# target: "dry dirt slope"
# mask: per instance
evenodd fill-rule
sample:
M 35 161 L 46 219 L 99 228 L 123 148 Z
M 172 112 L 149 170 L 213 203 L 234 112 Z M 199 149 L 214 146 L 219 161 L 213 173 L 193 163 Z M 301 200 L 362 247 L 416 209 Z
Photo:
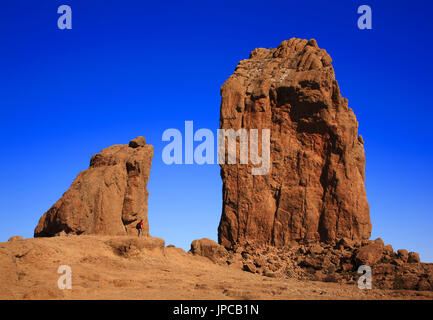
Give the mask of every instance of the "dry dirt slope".
M 373 290 L 363 291 L 352 285 L 306 281 L 301 282 L 295 279 L 283 280 L 256 275 L 227 266 L 216 265 L 204 257 L 196 256 L 174 247 L 165 247 L 164 240 L 157 238 L 147 238 L 99 236 L 70 236 L 62 237 L 15 240 L 0 244 L 0 299 L 7 299 L 433 299 L 433 292 L 426 292 Z M 72 290 L 59 290 L 57 283 L 60 276 L 57 272 L 59 265 L 69 265 L 72 269 Z

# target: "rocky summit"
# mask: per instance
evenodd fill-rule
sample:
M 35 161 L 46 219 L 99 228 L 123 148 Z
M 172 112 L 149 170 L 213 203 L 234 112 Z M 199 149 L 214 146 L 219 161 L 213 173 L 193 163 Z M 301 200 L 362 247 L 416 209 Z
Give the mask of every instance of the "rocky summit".
M 323 242 L 335 242 L 343 238 L 359 242 L 370 238 L 371 224 L 365 186 L 365 157 L 362 137 L 358 135 L 358 123 L 352 109 L 348 107 L 348 100 L 341 96 L 329 55 L 324 49 L 320 49 L 314 39 L 307 40 L 293 38 L 272 49 L 257 48 L 251 52 L 249 59 L 241 61 L 221 89 L 220 129 L 270 129 L 270 169 L 267 175 L 251 175 L 252 164 L 221 164 L 221 175 L 223 182 L 223 207 L 219 230 L 219 243 L 227 248 L 247 243 L 269 244 L 279 247 L 290 245 L 294 240 L 317 240 Z
M 69 189 L 64 194 L 40 219 L 33 236 L 38 237 L 52 236 L 66 234 L 86 234 L 121 235 L 136 234 L 136 223 L 143 219 L 143 235 L 149 235 L 149 228 L 147 216 L 147 202 L 148 196 L 147 185 L 149 178 L 153 153 L 153 146 L 147 145 L 144 137 L 138 137 L 130 142 L 129 145 L 114 145 L 93 156 L 90 161 L 90 167 L 79 174 Z

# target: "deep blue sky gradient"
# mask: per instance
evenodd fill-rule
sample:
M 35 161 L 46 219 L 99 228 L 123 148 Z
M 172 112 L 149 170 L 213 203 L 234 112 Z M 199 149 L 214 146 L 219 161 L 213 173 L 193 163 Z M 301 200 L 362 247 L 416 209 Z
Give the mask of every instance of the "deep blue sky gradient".
M 360 124 L 359 133 L 364 136 L 366 153 L 366 185 L 373 226 L 372 238 L 381 237 L 395 249 L 404 248 L 420 252 L 422 260 L 433 262 L 432 229 L 433 147 L 431 90 L 433 86 L 431 2 L 427 1 L 342 1 L 172 1 L 94 0 L 32 1 L 8 0 L 0 2 L 0 224 L 0 241 L 6 241 L 12 235 L 31 237 L 41 215 L 63 195 L 79 172 L 87 168 L 91 155 L 110 145 L 127 142 L 138 135 L 144 135 L 155 150 L 149 187 L 149 217 L 151 234 L 188 250 L 191 240 L 207 237 L 216 240 L 222 199 L 218 165 L 191 165 L 167 166 L 162 162 L 161 153 L 166 143 L 160 140 L 166 128 L 177 128 L 183 131 L 184 121 L 193 119 L 195 128 L 209 128 L 215 132 L 219 122 L 220 87 L 231 74 L 239 61 L 247 57 L 255 47 L 274 47 L 290 37 L 315 38 L 320 46 L 330 53 L 343 96 L 348 98 Z M 373 13 L 373 30 L 359 30 L 357 8 L 363 4 L 371 5 Z M 72 6 L 73 30 L 59 30 L 57 9 L 62 3 Z

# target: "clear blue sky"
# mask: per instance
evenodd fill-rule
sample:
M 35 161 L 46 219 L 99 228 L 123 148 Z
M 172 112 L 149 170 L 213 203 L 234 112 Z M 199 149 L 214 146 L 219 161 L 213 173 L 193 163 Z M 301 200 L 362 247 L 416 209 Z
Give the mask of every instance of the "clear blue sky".
M 196 128 L 217 129 L 219 119 L 220 87 L 233 71 L 239 60 L 246 58 L 255 47 L 275 47 L 282 41 L 292 37 L 313 38 L 330 53 L 343 96 L 347 98 L 360 123 L 359 132 L 364 137 L 366 153 L 366 184 L 373 226 L 372 238 L 381 237 L 395 249 L 404 248 L 420 252 L 422 260 L 433 262 L 433 200 L 433 145 L 431 92 L 433 83 L 431 4 L 427 1 L 289 1 L 134 1 L 130 0 L 102 1 L 93 0 L 31 1 L 9 0 L 0 2 L 0 241 L 6 241 L 12 235 L 31 237 L 39 218 L 68 188 L 78 173 L 88 167 L 91 155 L 112 144 L 124 143 L 141 134 L 156 148 L 149 186 L 149 214 L 151 234 L 188 250 L 191 240 L 203 237 L 216 238 L 221 209 L 221 183 L 218 165 L 167 166 L 162 162 L 161 153 L 166 142 L 161 141 L 162 132 L 169 127 L 182 129 L 186 120 L 193 120 Z M 373 30 L 358 30 L 357 7 L 369 3 L 373 12 Z M 57 7 L 63 4 L 72 6 L 72 30 L 58 30 L 57 25 Z

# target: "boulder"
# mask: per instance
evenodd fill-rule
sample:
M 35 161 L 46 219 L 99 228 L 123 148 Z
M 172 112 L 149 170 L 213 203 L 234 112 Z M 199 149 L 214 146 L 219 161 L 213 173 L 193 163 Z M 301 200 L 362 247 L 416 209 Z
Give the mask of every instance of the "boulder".
M 431 285 L 428 281 L 427 279 L 422 279 L 418 282 L 417 286 L 417 290 L 426 291 L 432 290 L 433 287 Z
M 343 239 L 340 239 L 339 243 L 338 243 L 341 248 L 343 248 L 351 250 L 354 248 L 354 241 L 350 240 L 352 239 L 345 238 L 341 238 Z
M 398 258 L 404 262 L 407 262 L 408 258 L 408 251 L 404 249 L 399 249 L 397 252 L 397 254 Z
M 380 238 L 376 238 L 378 239 L 373 240 L 373 243 L 375 243 L 379 245 L 380 247 L 384 248 L 385 246 L 384 241 Z
M 299 266 L 307 268 L 312 268 L 316 270 L 321 270 L 322 268 L 322 260 L 317 258 L 314 258 L 310 256 L 306 256 L 299 264 Z
M 255 273 L 257 270 L 257 269 L 254 265 L 254 264 L 250 262 L 247 262 L 243 264 L 243 270 L 251 273 Z
M 191 253 L 195 255 L 199 255 L 207 258 L 216 263 L 221 262 L 225 262 L 228 254 L 227 250 L 222 246 L 212 240 L 207 238 L 202 238 L 204 239 L 194 240 L 191 244 Z
M 147 214 L 147 205 L 148 193 L 147 188 L 154 148 L 150 145 L 143 145 L 145 140 L 137 138 L 133 145 L 140 143 L 140 147 L 131 147 L 127 145 L 114 145 L 103 150 L 91 158 L 89 168 L 79 174 L 71 186 L 64 194 L 40 219 L 34 231 L 34 237 L 43 237 L 66 234 L 136 235 L 136 222 L 143 220 L 143 235 L 149 235 L 149 230 Z
M 409 252 L 407 262 L 410 263 L 418 263 L 420 262 L 420 258 L 418 253 L 414 252 Z
M 383 241 L 376 241 L 368 245 L 361 247 L 358 251 L 355 258 L 357 266 L 364 265 L 372 266 L 378 262 L 382 257 L 384 248 Z
M 394 275 L 394 274 L 396 270 L 396 266 L 392 264 L 388 263 L 383 263 L 375 266 L 374 271 L 375 274 L 388 275 Z
M 309 248 L 310 253 L 315 254 L 320 254 L 324 252 L 324 248 L 318 243 L 313 245 Z
M 140 136 L 134 139 L 129 142 L 129 147 L 133 148 L 144 147 L 146 144 L 146 139 L 144 137 Z
M 388 245 L 384 246 L 384 252 L 389 255 L 395 254 L 394 253 L 394 251 L 392 245 Z

